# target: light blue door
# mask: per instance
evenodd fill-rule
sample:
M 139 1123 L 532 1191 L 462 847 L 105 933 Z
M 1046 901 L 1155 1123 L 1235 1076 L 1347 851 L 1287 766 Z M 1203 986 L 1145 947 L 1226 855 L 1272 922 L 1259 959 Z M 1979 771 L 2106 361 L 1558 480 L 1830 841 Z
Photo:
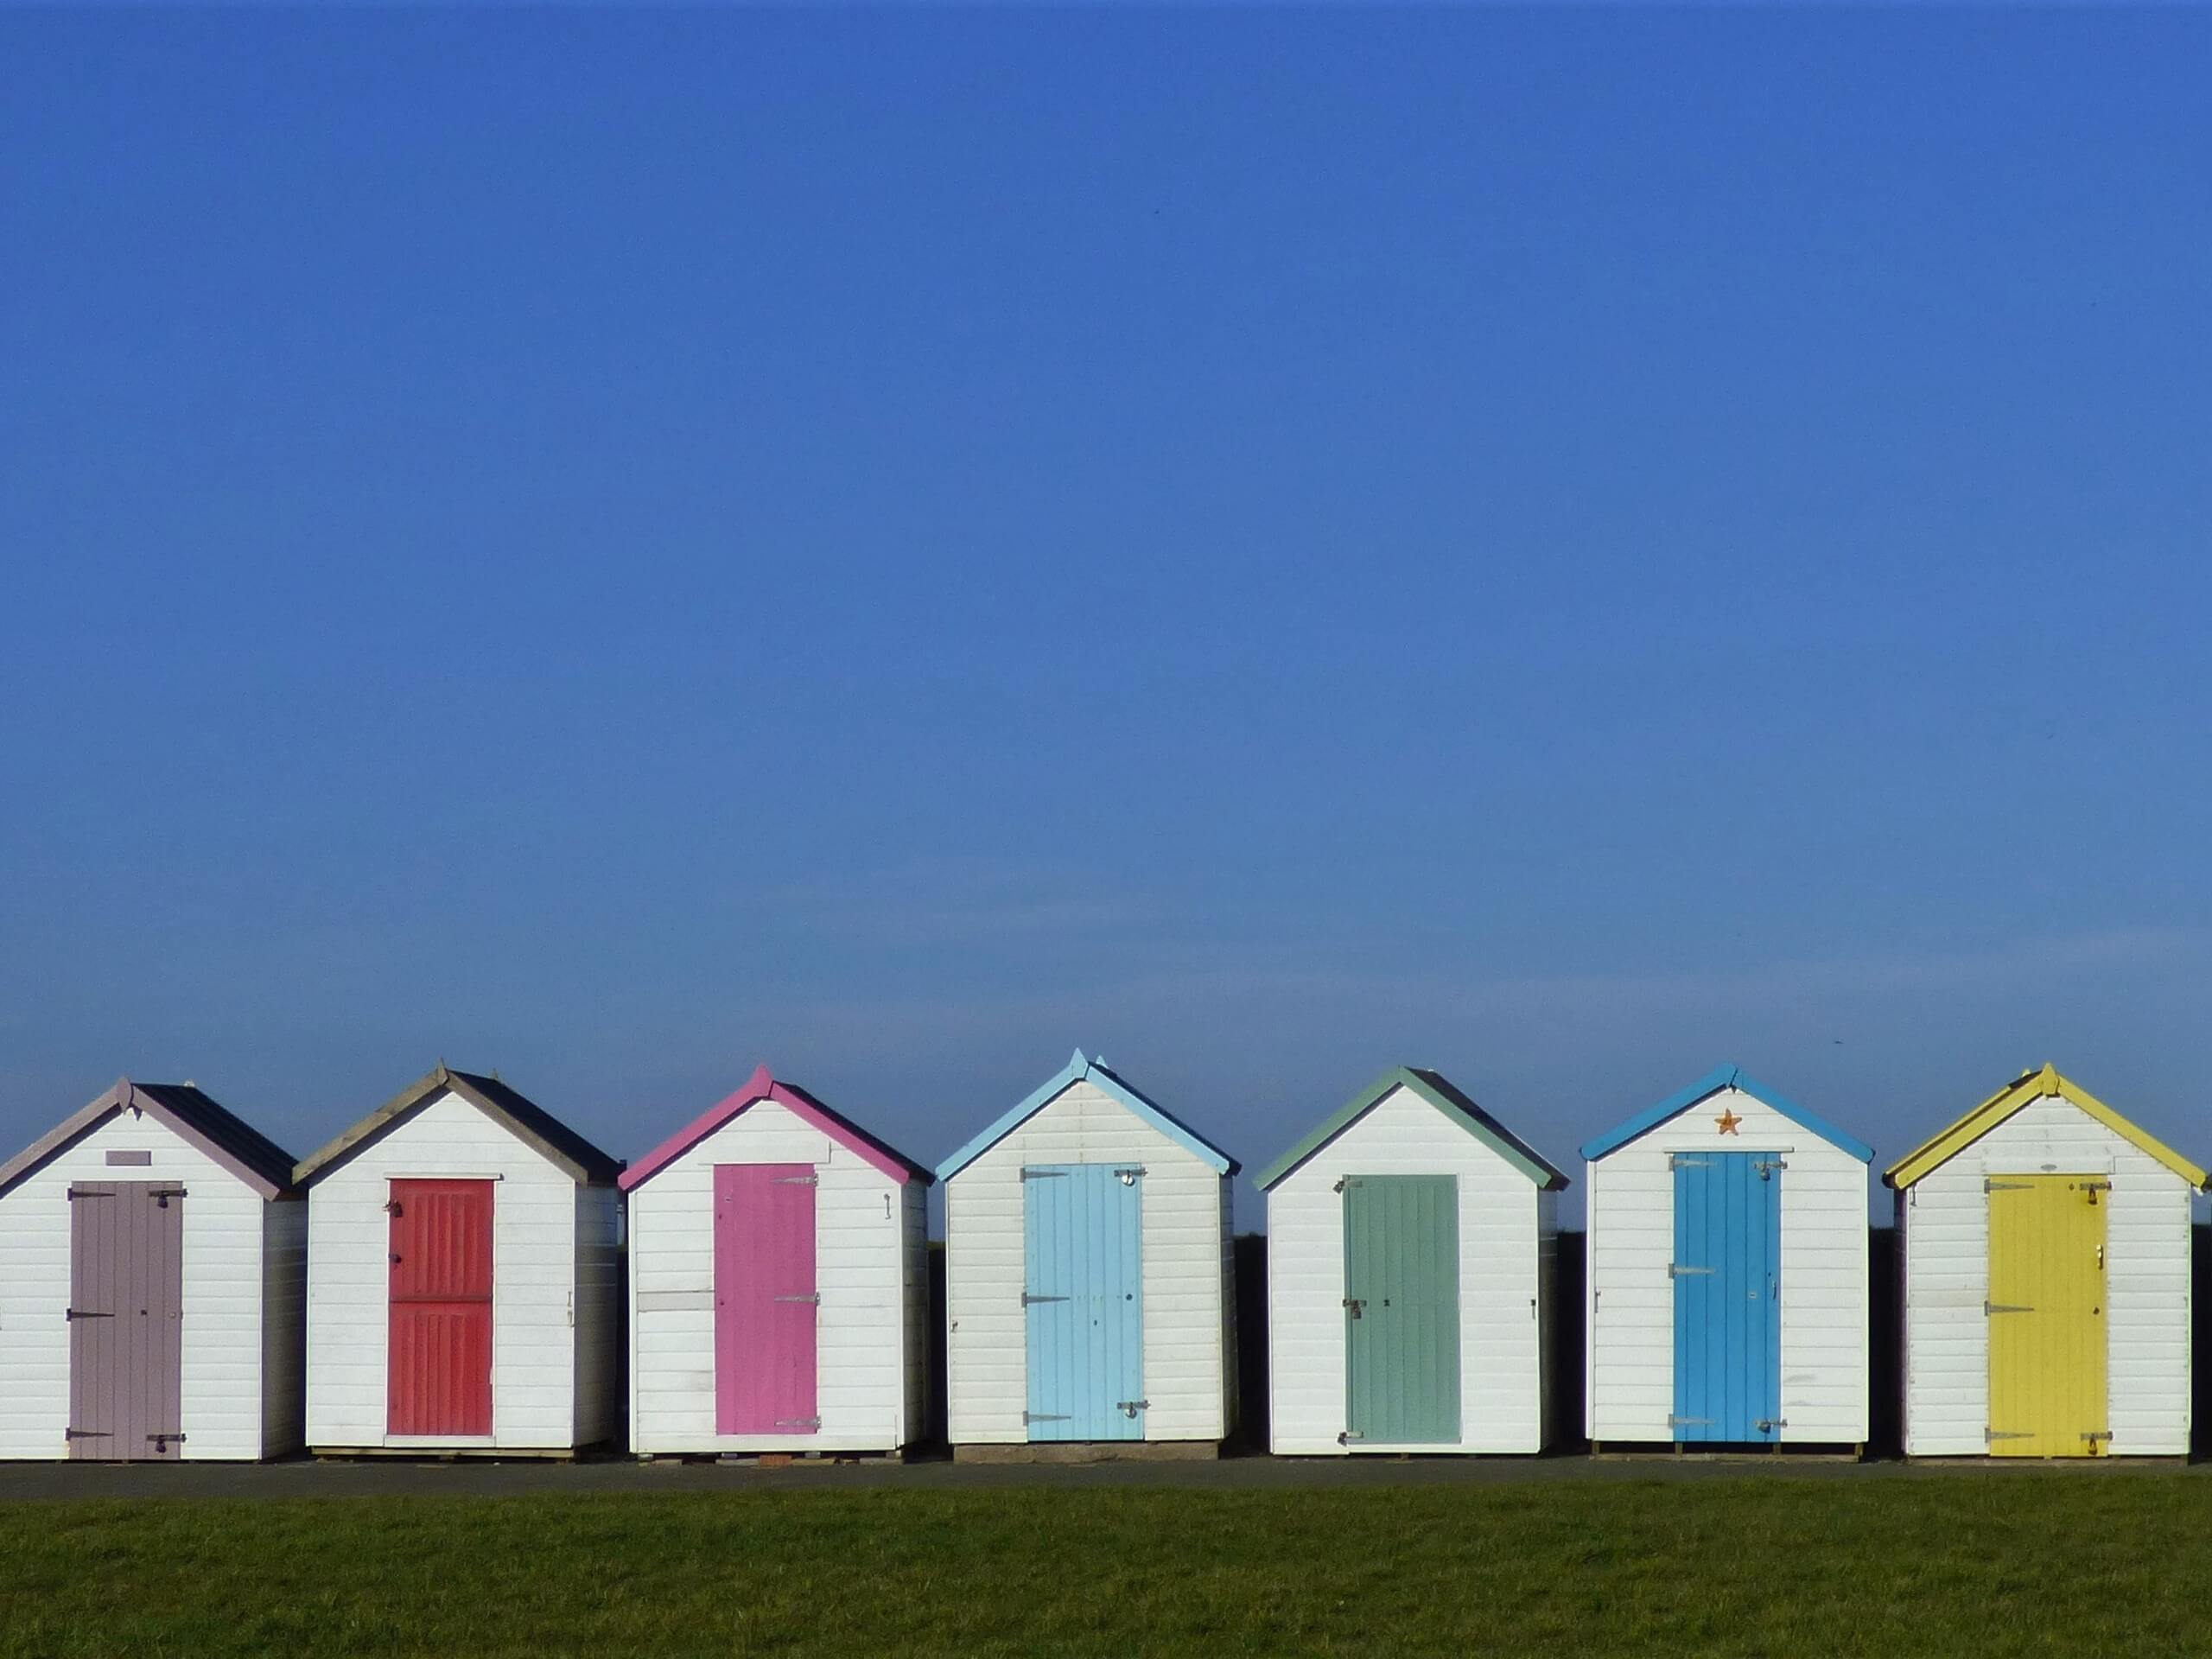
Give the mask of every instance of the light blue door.
M 1672 1268 L 1675 1324 L 1674 1440 L 1739 1443 L 1775 1441 L 1781 1429 L 1779 1280 L 1782 1160 L 1778 1153 L 1733 1152 L 1674 1154 L 1675 1245 Z
M 1126 1165 L 1058 1165 L 1026 1166 L 1022 1173 L 1025 1212 L 1027 1431 L 1030 1440 L 1141 1440 L 1144 1437 L 1141 1231 L 1142 1170 Z

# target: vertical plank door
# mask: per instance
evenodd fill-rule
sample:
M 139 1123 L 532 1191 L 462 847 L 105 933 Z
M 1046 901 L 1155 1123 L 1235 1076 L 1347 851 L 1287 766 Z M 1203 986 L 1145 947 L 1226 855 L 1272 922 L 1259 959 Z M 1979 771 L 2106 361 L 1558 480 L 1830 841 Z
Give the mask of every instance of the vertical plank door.
M 175 1460 L 181 1452 L 181 1255 L 184 1189 L 170 1182 L 78 1183 L 70 1189 L 72 1224 L 68 1452 L 73 1459 Z
M 1095 1441 L 1144 1440 L 1143 1349 L 1141 1168 L 1131 1166 L 1093 1164 L 1027 1166 L 1023 1169 L 1027 1434 L 1031 1440 Z
M 1671 1434 L 1675 1440 L 1762 1444 L 1780 1439 L 1780 1274 L 1782 1156 L 1777 1152 L 1674 1154 L 1675 1243 L 1671 1268 L 1675 1332 L 1675 1405 Z
M 389 1342 L 387 1433 L 397 1437 L 489 1437 L 493 1432 L 493 1181 L 480 1179 L 393 1179 L 390 1185 Z
M 715 1165 L 715 1251 L 716 1421 L 718 1434 L 804 1434 L 819 1430 L 817 1357 L 819 1290 L 817 1270 L 817 1172 L 811 1164 Z
M 2108 1451 L 2108 1370 L 2105 1255 L 2109 1180 L 2102 1175 L 1993 1175 L 1986 1179 L 1990 1254 L 1987 1300 L 1989 1414 L 1986 1441 L 1993 1455 L 2044 1458 L 2099 1456 Z
M 1347 1444 L 1455 1444 L 1461 1437 L 1461 1392 L 1458 1186 L 1454 1176 L 1348 1176 L 1344 1186 Z

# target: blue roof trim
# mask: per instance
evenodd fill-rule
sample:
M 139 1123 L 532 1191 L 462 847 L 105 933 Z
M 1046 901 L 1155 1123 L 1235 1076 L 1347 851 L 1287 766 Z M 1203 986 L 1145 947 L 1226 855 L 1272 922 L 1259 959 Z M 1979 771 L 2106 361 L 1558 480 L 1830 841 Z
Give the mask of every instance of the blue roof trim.
M 1861 1161 L 1871 1165 L 1873 1149 L 1802 1107 L 1784 1095 L 1761 1084 L 1734 1065 L 1722 1065 L 1699 1080 L 1580 1147 L 1580 1156 L 1593 1162 L 1726 1088 L 1734 1088 L 1751 1096 Z
M 1024 1100 L 937 1166 L 936 1179 L 942 1183 L 971 1163 L 1077 1081 L 1090 1080 L 1135 1115 L 1224 1176 L 1236 1173 L 1238 1162 L 1197 1135 L 1097 1061 L 1087 1059 L 1078 1047 L 1067 1065 Z

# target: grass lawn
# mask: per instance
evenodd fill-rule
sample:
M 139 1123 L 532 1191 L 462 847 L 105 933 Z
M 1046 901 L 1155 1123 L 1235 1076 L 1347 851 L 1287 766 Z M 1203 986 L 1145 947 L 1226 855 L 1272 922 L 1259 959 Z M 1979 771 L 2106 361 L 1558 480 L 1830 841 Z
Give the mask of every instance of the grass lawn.
M 1960 1475 L 1921 1478 L 1546 1482 L 1494 1487 L 1287 1491 L 1046 1490 L 0 1505 L 0 1654 L 24 1655 L 826 1653 L 1649 1653 L 1922 1655 L 2204 1651 L 2212 1639 L 2212 1481 L 2160 1474 Z

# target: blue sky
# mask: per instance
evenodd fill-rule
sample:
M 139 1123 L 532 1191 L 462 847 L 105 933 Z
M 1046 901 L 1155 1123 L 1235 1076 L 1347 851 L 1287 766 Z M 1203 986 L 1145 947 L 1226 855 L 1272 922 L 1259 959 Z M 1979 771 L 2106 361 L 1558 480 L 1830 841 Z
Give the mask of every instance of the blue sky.
M 1729 1060 L 1894 1154 L 2046 1058 L 2202 1160 L 2203 1011 L 2212 988 L 2206 527 L 2211 520 L 2212 16 L 2163 12 L 297 12 L 0 13 L 0 1143 L 20 1144 L 118 1075 L 193 1078 L 303 1152 L 442 1058 L 503 1076 L 628 1156 L 767 1061 L 925 1160 L 944 1154 L 1084 1046 L 1255 1166 L 1389 1064 L 1440 1065 L 1552 1155 Z

